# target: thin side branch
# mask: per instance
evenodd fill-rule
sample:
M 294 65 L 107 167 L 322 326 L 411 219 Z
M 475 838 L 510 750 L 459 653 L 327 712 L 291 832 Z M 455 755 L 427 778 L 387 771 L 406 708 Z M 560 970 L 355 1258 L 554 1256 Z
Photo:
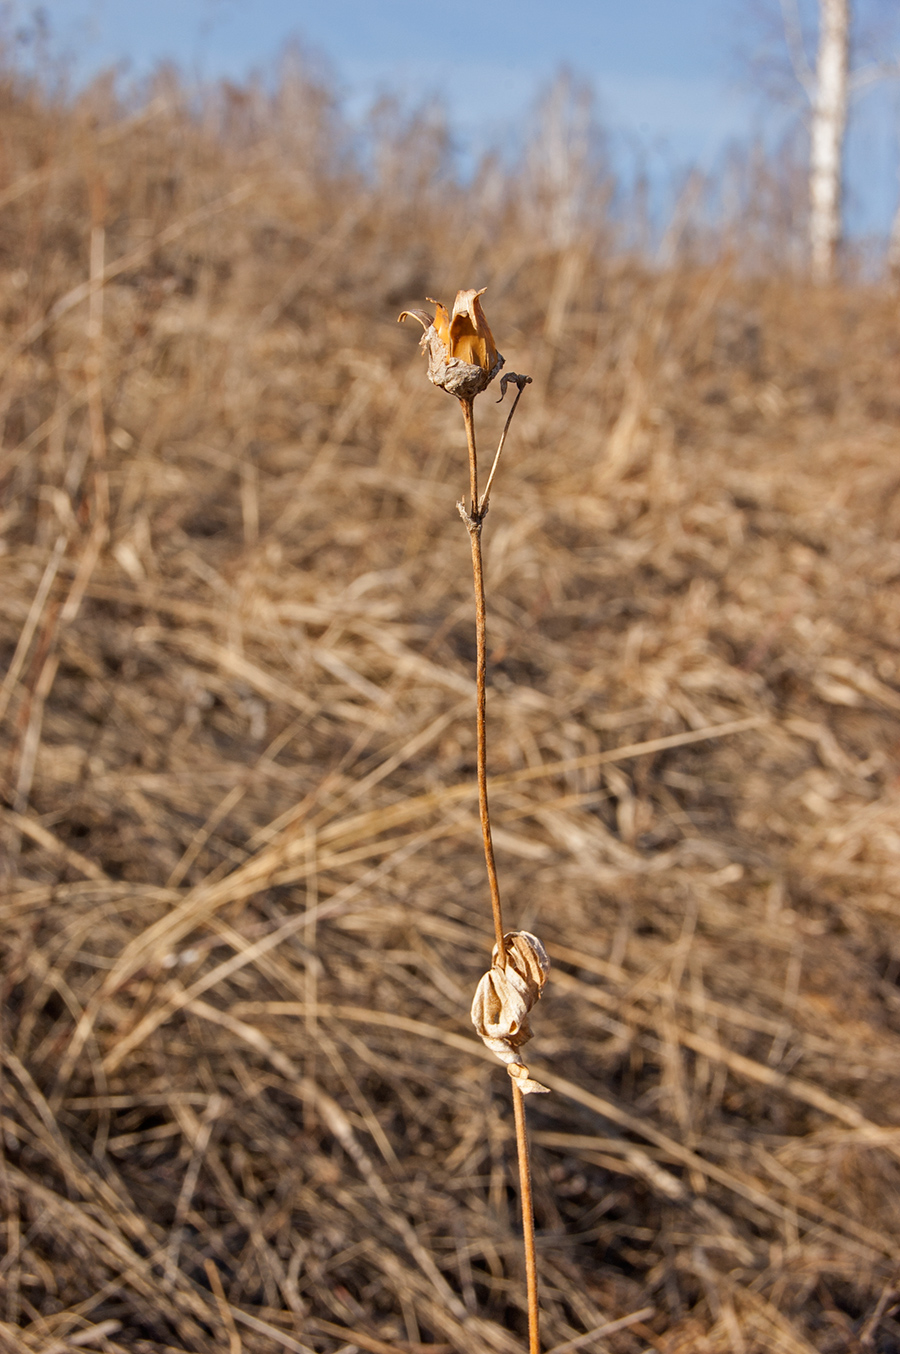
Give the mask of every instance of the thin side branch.
M 509 381 L 514 381 L 518 388 L 516 397 L 511 408 L 504 427 L 489 475 L 485 490 L 478 505 L 479 511 L 482 517 L 486 514 L 488 508 L 491 489 L 510 426 L 518 404 L 525 386 L 531 383 L 532 378 L 528 376 L 520 376 L 514 373 L 510 373 L 501 379 L 502 399 Z

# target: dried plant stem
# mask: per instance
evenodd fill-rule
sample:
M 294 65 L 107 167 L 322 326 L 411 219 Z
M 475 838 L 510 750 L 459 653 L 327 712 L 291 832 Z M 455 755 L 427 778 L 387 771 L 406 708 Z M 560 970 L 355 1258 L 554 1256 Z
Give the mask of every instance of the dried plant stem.
M 518 378 L 514 373 L 509 379 L 514 379 L 518 387 L 516 396 L 507 418 L 489 474 L 485 490 L 478 505 L 482 516 L 486 513 L 493 483 L 511 423 L 526 384 L 531 384 L 531 377 Z
M 505 963 L 506 953 L 500 894 L 492 841 L 487 783 L 486 706 L 486 611 L 481 540 L 483 513 L 478 507 L 477 486 L 477 467 L 473 400 L 461 400 L 465 422 L 469 455 L 471 504 L 470 511 L 462 513 L 470 538 L 472 553 L 476 619 L 476 714 L 477 736 L 477 775 L 480 817 L 498 957 L 501 966 Z
M 461 400 L 466 430 L 469 457 L 471 505 L 468 511 L 462 502 L 458 506 L 469 533 L 472 551 L 476 617 L 476 684 L 477 774 L 480 816 L 497 948 L 496 964 L 503 968 L 507 959 L 500 894 L 493 849 L 487 787 L 486 704 L 486 611 L 481 540 L 481 532 L 488 502 L 479 503 L 473 400 Z M 524 1097 L 518 1086 L 512 1081 L 511 1085 L 515 1122 L 525 1259 L 530 1354 L 540 1354 L 538 1288 L 530 1165 Z
M 500 894 L 493 848 L 488 799 L 486 761 L 486 619 L 481 540 L 481 520 L 468 519 L 466 524 L 469 531 L 472 551 L 476 612 L 476 681 L 477 767 L 479 809 L 499 963 L 504 965 L 506 954 Z
M 474 399 L 461 399 L 460 403 L 462 408 L 466 432 L 470 475 L 470 497 L 471 501 L 470 512 L 473 520 L 477 521 L 480 531 L 481 515 L 479 511 L 478 490 L 477 461 L 474 421 Z M 483 610 L 483 589 L 482 591 L 482 612 Z
M 513 1080 L 511 1084 L 515 1120 L 525 1258 L 529 1339 L 529 1354 L 540 1354 L 538 1289 L 532 1190 L 524 1096 Z

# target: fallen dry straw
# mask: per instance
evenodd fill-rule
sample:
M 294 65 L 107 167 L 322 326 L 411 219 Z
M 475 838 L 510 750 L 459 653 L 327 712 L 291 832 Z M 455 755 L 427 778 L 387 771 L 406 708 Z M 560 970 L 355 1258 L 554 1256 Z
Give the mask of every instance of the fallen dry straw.
M 0 276 L 2 464 L 3 807 L 0 1348 L 209 1351 L 521 1351 L 526 1328 L 502 1070 L 472 1033 L 467 1011 L 491 941 L 478 848 L 468 549 L 453 515 L 466 450 L 453 401 L 426 389 L 395 313 L 410 297 L 465 276 L 491 281 L 492 323 L 535 382 L 521 402 L 487 533 L 493 845 L 516 924 L 545 938 L 553 964 L 532 1073 L 553 1090 L 530 1108 L 544 1344 L 598 1352 L 896 1350 L 900 1217 L 897 1050 L 900 878 L 895 302 L 863 287 L 831 292 L 683 258 L 662 274 L 594 243 L 552 249 L 524 181 L 509 179 L 482 220 L 463 190 L 440 182 L 425 134 L 369 178 L 338 154 L 326 92 L 299 77 L 268 102 L 253 91 L 182 109 L 177 88 L 112 138 L 119 114 L 101 101 L 68 111 L 7 83 Z M 484 401 L 484 444 L 497 445 L 505 413 Z

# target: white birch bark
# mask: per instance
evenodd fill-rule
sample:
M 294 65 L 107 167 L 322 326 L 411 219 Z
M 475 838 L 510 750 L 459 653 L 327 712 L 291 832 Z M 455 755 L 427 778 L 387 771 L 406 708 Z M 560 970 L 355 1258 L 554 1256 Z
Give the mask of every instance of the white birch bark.
M 900 280 L 900 204 L 898 204 L 893 218 L 888 249 L 888 265 L 890 273 L 896 283 Z
M 812 274 L 815 282 L 824 283 L 833 278 L 836 253 L 841 234 L 842 165 L 847 116 L 850 0 L 819 0 L 820 25 L 814 101 L 811 134 L 810 181 L 810 241 Z

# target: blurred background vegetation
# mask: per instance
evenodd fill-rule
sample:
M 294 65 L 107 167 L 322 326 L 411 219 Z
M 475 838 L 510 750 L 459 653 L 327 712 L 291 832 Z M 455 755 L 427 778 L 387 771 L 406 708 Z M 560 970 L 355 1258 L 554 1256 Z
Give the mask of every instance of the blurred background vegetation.
M 498 856 L 509 922 L 540 933 L 555 963 L 528 1063 L 554 1093 L 530 1108 L 547 1349 L 627 1317 L 623 1328 L 578 1347 L 615 1352 L 900 1350 L 898 1119 L 900 714 L 897 295 L 887 274 L 867 279 L 847 246 L 839 279 L 814 287 L 805 275 L 806 167 L 761 152 L 733 159 L 726 178 L 690 177 L 662 233 L 586 131 L 578 83 L 560 78 L 516 164 L 490 158 L 458 177 L 441 121 L 385 103 L 373 113 L 364 148 L 348 134 L 330 86 L 295 56 L 268 82 L 188 88 L 166 70 L 124 107 L 110 78 L 71 96 L 8 62 L 0 79 L 0 574 L 3 897 L 0 903 L 0 1349 L 261 1352 L 519 1351 L 524 1309 L 506 1074 L 473 1037 L 467 1010 L 491 940 L 474 794 L 473 649 L 468 543 L 453 505 L 466 486 L 464 437 L 454 402 L 430 386 L 399 309 L 477 285 L 508 367 L 531 373 L 485 526 L 490 652 L 489 724 Z M 486 394 L 477 407 L 483 446 L 496 439 L 504 414 Z

